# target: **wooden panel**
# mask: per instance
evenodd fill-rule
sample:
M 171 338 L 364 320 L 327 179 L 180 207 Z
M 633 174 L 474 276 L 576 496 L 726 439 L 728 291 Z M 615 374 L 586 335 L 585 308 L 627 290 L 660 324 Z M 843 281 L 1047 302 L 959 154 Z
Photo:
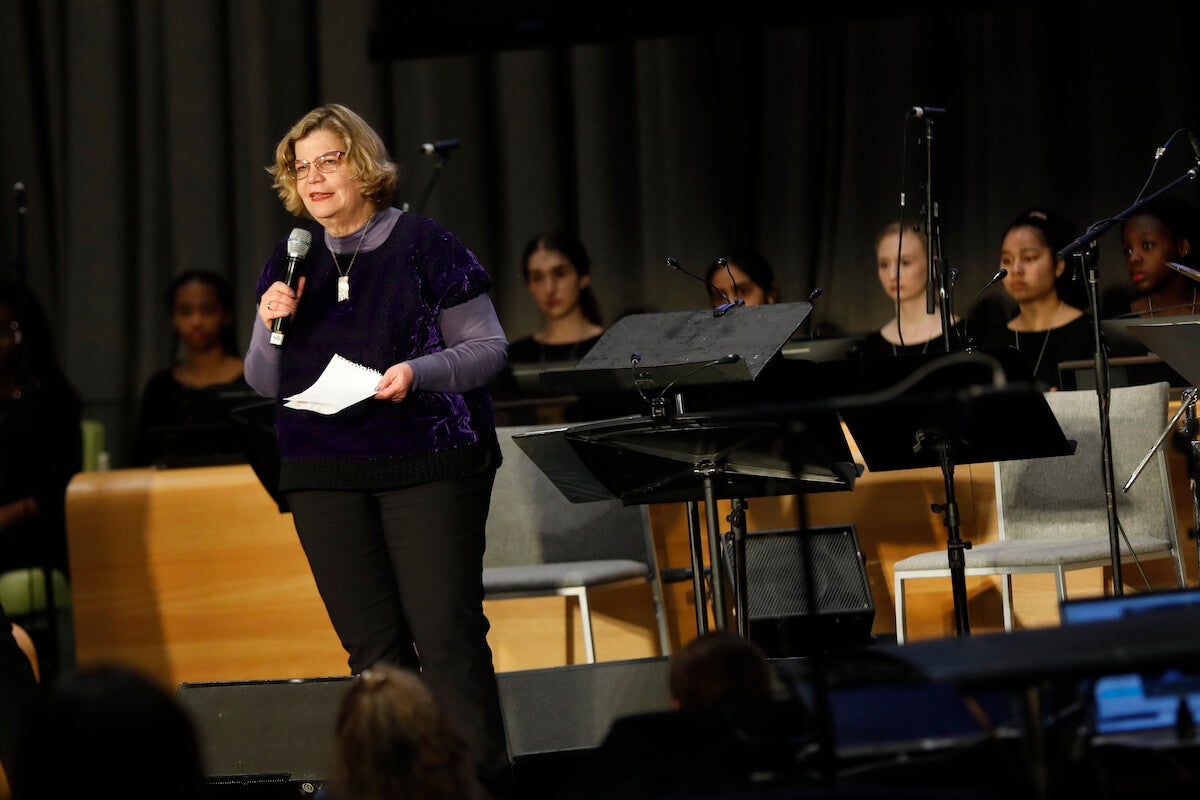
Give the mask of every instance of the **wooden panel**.
M 69 485 L 67 500 L 77 658 L 80 663 L 114 660 L 137 665 L 172 688 L 179 683 L 347 675 L 346 656 L 329 623 L 288 515 L 280 513 L 247 465 L 170 470 L 139 469 L 81 473 Z M 856 526 L 876 609 L 873 632 L 882 638 L 895 633 L 891 564 L 915 552 L 946 547 L 944 517 L 929 508 L 947 499 L 940 469 L 864 472 L 853 491 L 748 499 L 748 529 L 762 530 L 853 522 Z M 492 629 L 489 637 L 498 670 L 534 669 L 582 662 L 583 646 L 576 603 L 559 597 L 486 602 Z M 660 656 L 647 586 L 596 593 L 593 608 L 598 659 L 615 660 Z M 974 543 L 996 538 L 992 464 L 960 465 L 953 474 L 962 537 Z M 909 629 L 912 639 L 955 634 L 949 581 L 928 580 L 910 584 Z M 662 569 L 691 563 L 684 503 L 650 506 L 656 549 Z M 1057 603 L 1050 577 L 1022 576 L 1016 586 L 1017 625 L 1028 627 L 1057 624 Z M 1187 460 L 1168 442 L 1168 460 L 1189 582 L 1196 582 L 1196 545 L 1187 533 L 1194 524 Z M 691 581 L 665 585 L 671 639 L 675 650 L 696 635 L 696 613 Z M 1001 629 L 998 583 L 992 579 L 967 579 L 972 632 Z M 1095 569 L 1070 576 L 1069 591 L 1078 596 L 1103 592 L 1111 570 Z M 1169 567 L 1160 562 L 1145 565 L 1153 585 L 1170 585 Z M 1122 574 L 1130 590 L 1141 590 L 1138 569 L 1126 565 Z M 721 502 L 718 517 L 727 531 L 729 502 Z M 863 461 L 852 438 L 847 434 L 855 460 Z
M 81 664 L 113 660 L 137 666 L 172 687 L 183 681 L 220 681 L 348 674 L 345 653 L 333 632 L 288 514 L 281 514 L 247 465 L 172 470 L 138 469 L 79 473 L 68 486 L 67 505 L 77 662 Z
M 288 514 L 281 514 L 247 465 L 166 470 L 136 469 L 79 473 L 68 487 L 67 502 L 77 660 L 80 664 L 115 661 L 139 667 L 172 689 L 180 683 L 332 676 L 349 674 L 346 655 L 330 624 Z M 484 608 L 492 623 L 491 641 L 498 670 L 528 669 L 582 662 L 584 649 L 575 601 L 555 597 L 487 602 Z M 598 657 L 608 661 L 659 655 L 649 588 L 644 586 L 597 592 L 592 604 Z

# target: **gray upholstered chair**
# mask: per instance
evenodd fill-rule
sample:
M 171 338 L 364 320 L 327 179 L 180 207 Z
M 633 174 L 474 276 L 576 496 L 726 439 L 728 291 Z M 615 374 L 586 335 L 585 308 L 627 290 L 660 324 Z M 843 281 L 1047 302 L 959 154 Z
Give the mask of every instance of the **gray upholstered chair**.
M 1013 630 L 1012 574 L 1049 573 L 1055 576 L 1059 603 L 1066 599 L 1065 572 L 1112 564 L 1107 507 L 1102 470 L 1098 400 L 1094 390 L 1048 392 L 1045 398 L 1068 439 L 1078 442 L 1074 455 L 998 462 L 994 464 L 998 535 L 997 541 L 977 543 L 965 551 L 966 576 L 1001 575 L 1004 630 Z M 1173 499 L 1165 454 L 1160 446 L 1127 493 L 1121 489 L 1160 437 L 1168 420 L 1168 384 L 1156 384 L 1113 388 L 1109 412 L 1116 494 L 1117 518 L 1127 538 L 1121 537 L 1122 575 L 1125 583 L 1137 577 L 1137 561 L 1173 558 L 1177 585 L 1183 588 L 1186 579 L 1177 534 Z M 903 643 L 906 637 L 905 583 L 918 578 L 950 578 L 947 550 L 918 553 L 894 563 L 894 581 L 897 641 Z M 1124 565 L 1134 564 L 1132 577 Z
M 647 509 L 644 505 L 626 506 L 618 499 L 572 503 L 513 440 L 514 434 L 544 429 L 548 426 L 499 426 L 498 431 L 504 462 L 497 472 L 487 526 L 487 542 L 483 576 L 486 600 L 542 596 L 576 597 L 579 606 L 586 662 L 596 662 L 589 596 L 593 590 L 647 583 L 652 597 L 662 656 L 670 654 L 670 646 L 661 586 Z

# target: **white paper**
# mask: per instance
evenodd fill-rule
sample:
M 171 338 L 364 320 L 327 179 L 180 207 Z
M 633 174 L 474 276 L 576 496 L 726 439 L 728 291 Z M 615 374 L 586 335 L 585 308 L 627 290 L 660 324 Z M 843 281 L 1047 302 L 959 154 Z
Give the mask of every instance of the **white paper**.
M 382 377 L 382 373 L 351 361 L 336 353 L 316 381 L 302 392 L 285 398 L 285 406 L 328 415 L 334 414 L 356 403 L 373 396 Z

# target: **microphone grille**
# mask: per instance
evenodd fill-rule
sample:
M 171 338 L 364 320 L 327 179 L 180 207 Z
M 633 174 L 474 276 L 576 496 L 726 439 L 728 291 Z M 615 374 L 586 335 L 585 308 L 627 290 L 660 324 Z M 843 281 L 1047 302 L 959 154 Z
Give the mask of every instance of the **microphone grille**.
M 305 257 L 311 245 L 311 232 L 302 228 L 294 228 L 291 232 L 287 240 L 287 253 L 289 257 L 300 258 Z

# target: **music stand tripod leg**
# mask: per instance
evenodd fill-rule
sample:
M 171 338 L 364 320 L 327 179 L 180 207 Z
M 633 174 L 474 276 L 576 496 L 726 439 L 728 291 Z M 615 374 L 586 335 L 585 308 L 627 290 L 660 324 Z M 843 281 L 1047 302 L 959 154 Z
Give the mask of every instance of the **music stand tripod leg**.
M 1188 461 L 1190 490 L 1192 503 L 1193 525 L 1190 531 L 1190 535 L 1196 545 L 1197 565 L 1197 578 L 1200 583 L 1200 476 L 1198 472 L 1200 468 L 1200 442 L 1193 440 L 1189 446 L 1189 456 Z
M 746 502 L 744 498 L 734 498 L 732 502 L 731 512 L 728 518 L 731 528 L 730 533 L 733 543 L 733 566 L 736 624 L 738 633 L 744 637 L 748 637 L 748 592 L 746 554 L 746 517 L 745 512 Z
M 695 602 L 697 629 L 697 636 L 705 634 L 708 630 L 707 603 L 707 594 L 704 584 L 704 566 L 701 528 L 697 502 L 689 500 L 686 504 L 692 577 Z
M 719 575 L 720 555 L 720 528 L 713 476 L 722 470 L 714 464 L 701 464 L 695 471 L 703 477 L 704 495 L 706 507 L 707 527 L 711 574 L 711 589 L 714 623 L 716 630 L 726 630 L 727 624 L 724 593 Z
M 1197 439 L 1198 424 L 1195 406 L 1200 393 L 1200 387 L 1193 387 L 1189 392 L 1184 393 L 1181 411 L 1186 413 L 1185 420 L 1181 430 L 1176 432 L 1176 449 L 1184 453 L 1189 478 L 1193 523 L 1188 533 L 1196 547 L 1197 578 L 1200 582 L 1200 443 Z M 1180 415 L 1177 413 L 1170 424 L 1173 425 Z

